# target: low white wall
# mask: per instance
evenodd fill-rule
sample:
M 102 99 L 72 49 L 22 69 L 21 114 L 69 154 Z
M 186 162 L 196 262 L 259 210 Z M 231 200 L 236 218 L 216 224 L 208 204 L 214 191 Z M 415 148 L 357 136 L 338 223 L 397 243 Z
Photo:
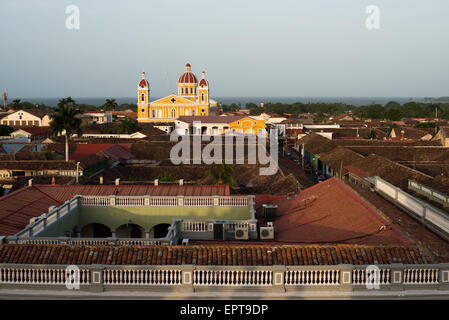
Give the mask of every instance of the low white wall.
M 376 176 L 375 179 L 375 190 L 386 196 L 395 203 L 410 211 L 418 216 L 423 218 L 425 223 L 432 227 L 435 227 L 443 233 L 446 238 L 449 237 L 449 214 L 446 213 L 434 207 L 427 203 L 412 196 L 399 188 Z

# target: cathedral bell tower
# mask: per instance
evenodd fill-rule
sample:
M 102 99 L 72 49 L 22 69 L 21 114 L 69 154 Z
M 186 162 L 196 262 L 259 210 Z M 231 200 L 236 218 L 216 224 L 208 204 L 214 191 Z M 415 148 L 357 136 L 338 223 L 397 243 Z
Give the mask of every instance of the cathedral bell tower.
M 202 78 L 199 83 L 198 88 L 198 103 L 201 115 L 208 116 L 209 114 L 209 89 L 208 82 L 205 78 L 205 71 L 203 71 L 202 74 Z
M 149 83 L 145 78 L 145 72 L 142 72 L 142 78 L 139 83 L 138 86 L 138 95 L 137 112 L 138 120 L 141 119 L 148 119 L 149 117 L 149 108 L 150 92 Z

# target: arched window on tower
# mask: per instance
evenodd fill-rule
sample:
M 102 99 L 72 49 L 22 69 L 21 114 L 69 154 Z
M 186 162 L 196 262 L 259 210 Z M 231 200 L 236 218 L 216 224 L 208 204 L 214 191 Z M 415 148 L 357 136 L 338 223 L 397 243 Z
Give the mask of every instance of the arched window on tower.
M 204 102 L 205 100 L 205 96 L 203 92 L 201 95 L 201 101 Z
M 171 111 L 171 116 L 172 118 L 176 118 L 176 110 L 173 108 Z
M 144 102 L 145 100 L 145 95 L 143 92 L 141 95 L 141 102 Z
M 190 88 L 190 94 L 193 94 L 193 88 Z

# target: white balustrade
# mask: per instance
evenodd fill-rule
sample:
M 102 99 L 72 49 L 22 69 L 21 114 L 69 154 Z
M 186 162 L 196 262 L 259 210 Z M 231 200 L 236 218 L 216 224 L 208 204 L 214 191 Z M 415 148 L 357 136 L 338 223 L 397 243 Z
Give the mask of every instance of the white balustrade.
M 374 269 L 366 270 L 368 269 L 357 269 L 352 271 L 352 283 L 355 285 L 370 285 L 374 284 L 385 285 L 391 283 L 391 270 L 389 269 L 379 268 L 378 270 Z
M 272 286 L 272 270 L 217 270 L 199 269 L 201 270 L 194 270 L 193 275 L 193 284 L 197 286 Z
M 11 268 L 7 267 L 5 268 L 0 268 L 0 283 L 5 284 L 24 284 L 31 285 L 35 284 L 40 285 L 44 284 L 47 285 L 66 285 L 66 269 L 42 268 L 25 268 L 17 267 Z M 80 285 L 85 285 L 90 283 L 90 272 L 86 269 L 80 269 L 79 280 Z
M 323 270 L 317 269 L 313 269 L 307 270 L 299 269 L 297 270 L 287 270 L 284 274 L 284 281 L 285 285 L 294 286 L 304 286 L 331 285 L 340 285 L 340 271 L 336 269 L 327 269 Z
M 424 268 L 420 268 L 418 269 L 404 269 L 403 273 L 404 279 L 404 284 L 438 284 L 439 282 L 439 270 L 435 268 L 433 269 Z
M 107 269 L 103 271 L 103 284 L 108 285 L 132 285 L 165 286 L 180 285 L 182 281 L 182 271 L 178 269 L 131 269 L 127 270 L 121 269 Z

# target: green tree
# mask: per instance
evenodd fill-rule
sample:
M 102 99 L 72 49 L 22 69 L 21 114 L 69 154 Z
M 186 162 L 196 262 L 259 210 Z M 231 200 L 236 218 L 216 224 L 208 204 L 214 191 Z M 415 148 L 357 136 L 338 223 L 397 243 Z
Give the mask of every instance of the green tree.
M 20 104 L 21 100 L 19 99 L 14 99 L 12 104 L 11 107 L 13 110 L 17 110 L 21 108 L 21 102 Z
M 208 172 L 209 176 L 213 179 L 215 184 L 220 185 L 228 185 L 232 186 L 233 185 L 235 181 L 233 177 L 234 169 L 234 167 L 230 165 L 226 164 L 219 164 L 208 170 Z
M 367 139 L 377 139 L 377 132 L 375 130 L 371 130 L 367 137 Z
M 81 135 L 80 125 L 82 120 L 75 116 L 81 113 L 76 104 L 74 100 L 70 97 L 61 99 L 58 103 L 58 106 L 55 113 L 51 115 L 50 128 L 50 133 L 55 136 L 58 135 L 65 135 L 65 157 L 66 161 L 69 161 L 69 139 L 75 134 Z
M 402 112 L 398 109 L 391 109 L 387 111 L 385 115 L 387 119 L 393 121 L 397 121 L 401 120 L 402 116 Z
M 15 130 L 11 127 L 6 125 L 0 125 L 0 136 L 8 136 Z
M 319 112 L 316 117 L 315 121 L 317 122 L 315 123 L 323 123 L 324 121 L 324 116 L 323 112 Z
M 137 122 L 132 120 L 127 117 L 124 118 L 124 119 L 120 121 L 120 132 L 129 134 L 137 132 L 139 129 Z
M 118 108 L 118 104 L 117 104 L 116 100 L 111 98 L 112 99 L 106 99 L 106 101 L 104 105 L 103 105 L 105 110 L 110 111 L 114 111 Z

